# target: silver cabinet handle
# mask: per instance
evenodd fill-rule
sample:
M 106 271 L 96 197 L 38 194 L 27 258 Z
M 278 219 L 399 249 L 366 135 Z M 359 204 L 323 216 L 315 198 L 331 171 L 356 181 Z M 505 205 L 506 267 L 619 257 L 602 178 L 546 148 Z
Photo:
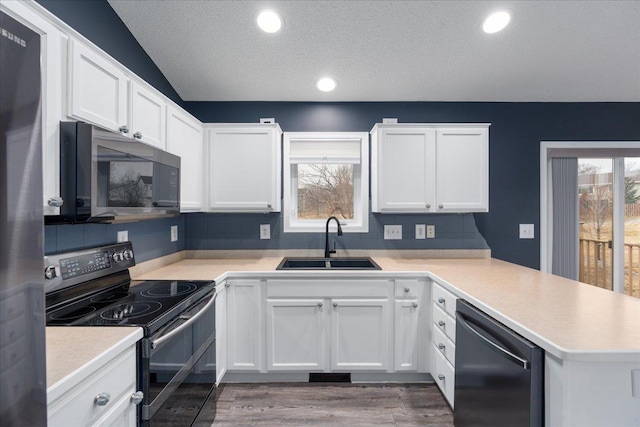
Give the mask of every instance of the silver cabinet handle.
M 438 377 L 439 380 L 443 381 L 445 380 L 445 376 L 443 374 L 439 374 Z
M 431 208 L 431 204 L 426 204 L 426 208 L 429 208 L 427 209 Z
M 334 308 L 337 308 L 338 307 L 338 303 L 334 302 L 333 305 Z
M 105 406 L 110 400 L 110 394 L 105 392 L 95 395 L 94 402 L 97 406 Z
M 445 322 L 441 320 L 438 322 L 438 324 L 440 327 L 444 327 L 445 326 Z
M 405 286 L 404 291 L 405 293 L 409 293 L 410 292 L 410 288 L 406 287 Z
M 438 299 L 438 303 L 443 304 L 445 303 L 445 299 L 441 297 L 441 298 Z
M 136 405 L 140 404 L 143 400 L 144 395 L 142 391 L 136 391 L 136 392 L 132 394 L 130 399 L 132 403 Z
M 323 308 L 323 303 L 322 302 L 318 302 L 317 305 L 317 307 L 321 308 L 322 306 Z
M 443 350 L 444 350 L 446 346 L 444 345 L 446 344 L 440 343 L 438 345 L 438 349 Z
M 50 197 L 47 202 L 48 206 L 55 207 L 59 207 L 63 205 L 64 203 L 63 198 L 61 197 Z
M 413 302 L 412 305 L 413 308 L 417 308 L 418 306 L 419 305 L 415 302 Z
M 267 208 L 270 208 L 268 209 L 272 208 L 272 204 L 267 204 Z
M 128 126 L 124 125 L 120 127 L 119 130 L 122 133 L 128 133 L 129 131 L 129 130 Z
M 142 140 L 142 133 L 138 131 L 133 134 L 133 137 L 140 140 L 141 138 Z
M 444 207 L 444 205 L 443 204 L 439 204 L 438 207 L 438 208 L 443 209 Z

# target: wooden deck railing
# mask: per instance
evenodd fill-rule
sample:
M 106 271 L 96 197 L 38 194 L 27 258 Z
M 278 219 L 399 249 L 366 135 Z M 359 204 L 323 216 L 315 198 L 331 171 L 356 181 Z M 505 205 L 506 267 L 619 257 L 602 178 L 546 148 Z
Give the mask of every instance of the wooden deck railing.
M 608 240 L 588 239 L 580 239 L 579 244 L 579 280 L 585 283 L 611 290 L 613 289 L 613 250 L 612 241 Z M 640 244 L 634 244 L 624 243 L 624 294 L 640 297 Z

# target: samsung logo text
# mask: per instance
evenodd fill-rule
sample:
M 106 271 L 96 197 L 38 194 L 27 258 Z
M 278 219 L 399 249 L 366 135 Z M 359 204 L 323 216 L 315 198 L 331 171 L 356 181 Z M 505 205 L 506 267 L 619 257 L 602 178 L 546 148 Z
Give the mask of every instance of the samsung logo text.
M 23 47 L 26 47 L 27 45 L 25 40 L 17 36 L 3 28 L 0 28 L 0 32 L 2 36 L 12 41 L 13 41 Z

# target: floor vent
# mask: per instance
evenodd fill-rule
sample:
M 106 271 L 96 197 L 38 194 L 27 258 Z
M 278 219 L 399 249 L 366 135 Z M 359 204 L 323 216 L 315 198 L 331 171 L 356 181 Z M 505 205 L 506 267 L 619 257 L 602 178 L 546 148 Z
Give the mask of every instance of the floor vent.
M 309 383 L 318 382 L 330 382 L 334 383 L 338 382 L 345 383 L 351 383 L 351 373 L 309 373 Z

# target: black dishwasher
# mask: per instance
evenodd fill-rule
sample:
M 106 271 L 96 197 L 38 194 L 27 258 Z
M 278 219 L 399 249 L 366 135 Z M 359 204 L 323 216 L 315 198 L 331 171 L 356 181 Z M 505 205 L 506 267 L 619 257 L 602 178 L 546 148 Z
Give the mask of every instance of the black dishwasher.
M 544 351 L 535 345 L 463 300 L 458 300 L 456 308 L 455 395 L 454 423 L 456 427 L 475 426 L 544 426 Z

